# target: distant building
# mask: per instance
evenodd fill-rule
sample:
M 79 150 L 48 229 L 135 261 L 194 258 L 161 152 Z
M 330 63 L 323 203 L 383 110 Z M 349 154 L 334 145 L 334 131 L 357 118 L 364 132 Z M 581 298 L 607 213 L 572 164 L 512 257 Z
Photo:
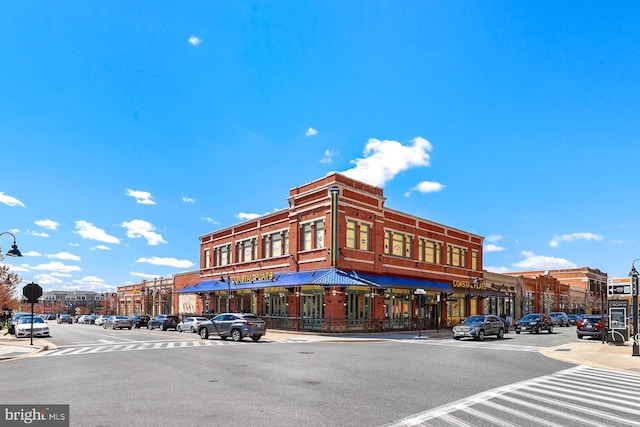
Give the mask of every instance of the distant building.
M 510 272 L 505 274 L 515 276 L 521 276 L 523 281 L 521 297 L 521 302 L 523 313 L 545 311 L 563 311 L 569 313 L 586 314 L 601 313 L 603 303 L 606 304 L 607 282 L 607 274 L 595 268 L 581 267 L 582 268 Z

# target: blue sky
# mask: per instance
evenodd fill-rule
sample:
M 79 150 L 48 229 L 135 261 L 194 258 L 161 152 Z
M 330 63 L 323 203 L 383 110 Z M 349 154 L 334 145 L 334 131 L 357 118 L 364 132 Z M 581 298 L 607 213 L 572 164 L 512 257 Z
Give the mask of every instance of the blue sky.
M 37 281 L 44 289 L 112 290 L 117 286 L 199 268 L 199 235 L 287 206 L 288 190 L 336 170 L 384 188 L 388 207 L 485 236 L 484 268 L 494 272 L 591 266 L 618 278 L 628 275 L 633 259 L 640 258 L 639 233 L 640 87 L 640 9 L 636 2 L 597 2 L 433 1 L 123 2 L 54 1 L 3 2 L 0 7 L 0 139 L 3 166 L 0 181 L 0 230 L 13 232 L 25 257 L 3 259 L 25 282 Z M 5 234 L 0 242 L 5 253 L 13 241 Z

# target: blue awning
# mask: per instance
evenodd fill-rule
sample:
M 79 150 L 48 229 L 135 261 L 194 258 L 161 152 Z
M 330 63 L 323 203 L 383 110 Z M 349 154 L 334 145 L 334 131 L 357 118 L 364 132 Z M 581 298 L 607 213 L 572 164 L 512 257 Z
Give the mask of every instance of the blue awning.
M 426 290 L 451 293 L 455 293 L 453 289 L 449 284 L 431 281 L 393 276 L 382 276 L 366 274 L 361 274 L 358 276 L 369 281 L 377 284 L 385 288 L 406 288 L 417 289 L 421 288 Z
M 227 278 L 224 282 L 217 280 L 207 280 L 199 283 L 176 291 L 176 293 L 195 293 L 206 292 L 227 291 L 229 287 L 233 290 L 244 289 L 260 289 L 272 287 L 296 287 L 306 285 L 317 285 L 325 287 L 332 286 L 348 287 L 355 286 L 382 287 L 377 283 L 373 282 L 362 276 L 354 272 L 347 272 L 334 268 L 295 272 L 285 272 L 275 275 L 274 279 L 266 280 L 260 280 L 244 282 L 232 282 L 230 286 Z

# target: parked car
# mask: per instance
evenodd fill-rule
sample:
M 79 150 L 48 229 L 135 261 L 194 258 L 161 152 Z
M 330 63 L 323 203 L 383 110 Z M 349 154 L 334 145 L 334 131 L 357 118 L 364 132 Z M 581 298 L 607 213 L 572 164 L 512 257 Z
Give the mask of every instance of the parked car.
M 174 315 L 167 315 L 163 314 L 159 315 L 152 319 L 148 321 L 147 327 L 150 331 L 156 328 L 159 328 L 164 331 L 171 329 L 177 330 L 177 326 L 179 322 L 178 317 Z
M 606 322 L 606 318 L 599 314 L 597 315 L 587 315 L 583 316 L 581 320 L 577 324 L 576 330 L 577 336 L 580 340 L 581 339 L 586 336 L 589 337 L 595 337 L 602 338 L 602 333 L 605 332 Z
M 100 315 L 95 319 L 94 324 L 98 326 L 102 326 L 106 320 L 111 316 L 108 315 Z
M 526 315 L 519 320 L 515 326 L 515 330 L 516 334 L 520 334 L 522 332 L 539 333 L 543 330 L 547 330 L 550 334 L 553 333 L 553 321 L 548 314 L 540 313 L 533 313 Z
M 15 326 L 15 334 L 16 338 L 25 337 L 31 337 L 31 331 L 32 321 L 31 316 L 24 316 L 20 318 Z M 42 317 L 38 316 L 33 316 L 33 337 L 41 337 L 50 336 L 49 327 L 47 323 Z
M 492 315 L 477 315 L 468 317 L 462 324 L 457 325 L 452 328 L 452 332 L 454 339 L 458 340 L 464 337 L 469 337 L 480 341 L 484 340 L 485 336 L 494 335 L 501 340 L 504 336 L 505 324 L 498 316 Z
M 58 316 L 57 321 L 58 324 L 66 323 L 71 324 L 73 323 L 73 320 L 71 316 L 67 314 L 60 314 L 62 315 Z
M 202 317 L 187 317 L 178 323 L 177 328 L 177 332 L 189 331 L 194 333 L 198 330 L 198 326 L 203 322 L 209 321 L 209 319 Z
M 222 313 L 210 320 L 202 323 L 198 326 L 198 334 L 203 339 L 208 339 L 210 335 L 215 335 L 224 340 L 230 337 L 235 341 L 240 341 L 245 337 L 250 337 L 255 342 L 259 341 L 261 337 L 266 334 L 266 326 L 264 321 L 258 318 L 255 314 L 245 313 Z
M 567 314 L 563 312 L 553 312 L 549 313 L 549 315 L 552 319 L 554 326 L 566 327 L 570 326 L 570 320 Z
M 17 312 L 19 313 L 13 313 L 13 314 L 9 322 L 9 326 L 8 331 L 11 334 L 15 334 L 15 327 L 19 321 L 21 317 L 29 317 L 32 315 L 29 313 Z
M 131 318 L 132 323 L 135 328 L 147 327 L 148 323 L 150 319 L 150 316 L 146 315 L 132 315 Z
M 115 330 L 116 329 L 123 329 L 125 328 L 131 330 L 132 326 L 131 320 L 126 316 L 115 315 L 117 316 L 110 316 L 103 324 L 104 329 L 110 328 Z
M 87 323 L 86 319 L 87 320 L 88 315 L 80 315 L 76 317 L 75 322 L 76 323 L 81 324 L 85 324 Z
M 582 320 L 582 318 L 580 315 L 576 314 L 568 314 L 570 325 L 577 325 L 578 321 Z
M 505 334 L 509 332 L 510 328 L 512 328 L 510 321 L 501 316 L 498 316 L 501 320 L 503 323 L 505 327 L 504 332 Z

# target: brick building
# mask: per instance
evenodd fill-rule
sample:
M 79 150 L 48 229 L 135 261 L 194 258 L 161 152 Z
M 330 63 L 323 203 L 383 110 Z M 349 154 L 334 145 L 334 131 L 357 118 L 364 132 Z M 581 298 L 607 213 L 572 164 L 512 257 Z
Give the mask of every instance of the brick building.
M 176 276 L 174 310 L 183 315 L 205 312 L 246 311 L 265 317 L 269 327 L 329 331 L 396 329 L 449 325 L 469 315 L 483 312 L 488 305 L 482 301 L 487 298 L 506 298 L 508 294 L 492 288 L 482 279 L 482 253 L 483 237 L 385 207 L 386 200 L 382 189 L 352 179 L 337 172 L 290 190 L 287 208 L 200 236 L 200 274 L 187 273 L 182 277 Z
M 588 314 L 601 313 L 602 305 L 606 304 L 607 282 L 607 274 L 598 269 L 587 267 L 580 268 L 548 270 L 538 270 L 504 273 L 509 275 L 522 277 L 522 290 L 520 303 L 523 308 L 523 313 L 546 311 L 563 311 L 567 313 Z

